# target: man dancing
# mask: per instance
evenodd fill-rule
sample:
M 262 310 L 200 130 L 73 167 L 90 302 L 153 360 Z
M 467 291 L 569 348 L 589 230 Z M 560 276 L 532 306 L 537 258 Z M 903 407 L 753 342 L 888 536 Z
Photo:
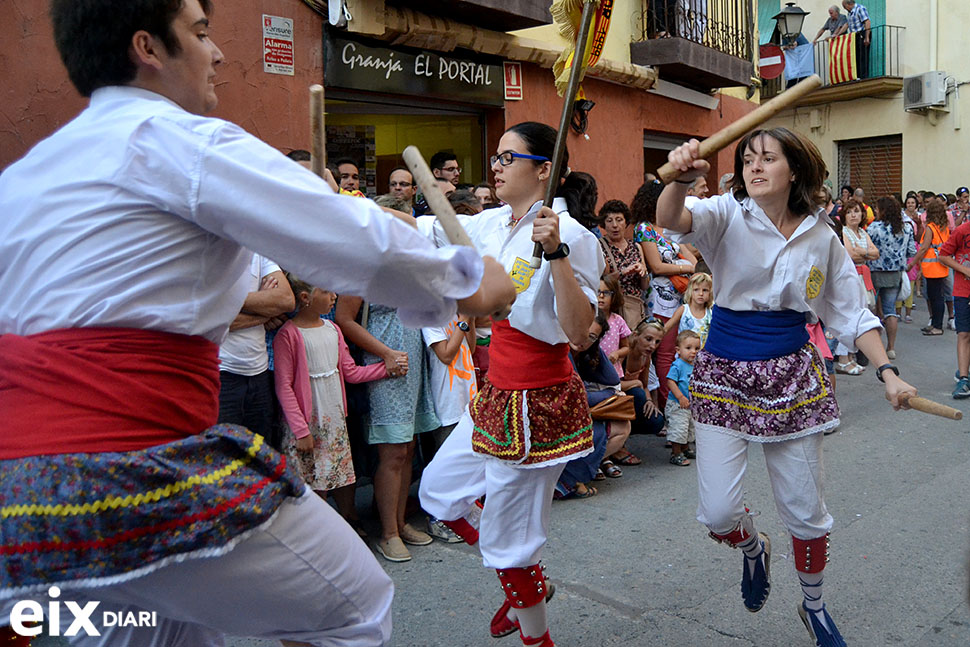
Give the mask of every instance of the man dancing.
M 237 426 L 216 424 L 219 386 L 217 348 L 249 289 L 239 279 L 249 266 L 250 249 L 280 261 L 309 281 L 397 307 L 410 324 L 441 322 L 459 310 L 475 316 L 505 308 L 514 298 L 514 287 L 500 265 L 465 248 L 435 249 L 425 238 L 367 201 L 335 195 L 322 180 L 232 124 L 200 116 L 217 105 L 213 79 L 224 56 L 209 37 L 209 0 L 53 0 L 54 37 L 72 82 L 91 103 L 81 114 L 0 175 L 0 406 L 6 422 L 0 440 L 0 625 L 6 625 L 17 600 L 49 596 L 99 602 L 101 610 L 157 612 L 158 627 L 101 629 L 100 637 L 76 638 L 78 645 L 221 645 L 223 632 L 317 645 L 384 645 L 390 634 L 391 583 L 354 531 L 308 489 L 263 438 Z

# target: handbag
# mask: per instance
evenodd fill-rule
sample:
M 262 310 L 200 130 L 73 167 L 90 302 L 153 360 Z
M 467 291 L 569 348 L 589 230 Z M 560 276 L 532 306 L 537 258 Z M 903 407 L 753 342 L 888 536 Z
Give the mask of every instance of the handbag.
M 690 276 L 682 274 L 670 275 L 669 278 L 673 286 L 679 293 L 684 294 L 689 284 Z M 678 255 L 674 262 L 677 264 L 688 264 L 691 263 L 682 257 L 682 256 Z
M 635 409 L 633 396 L 621 393 L 612 396 L 598 403 L 589 409 L 592 419 L 597 420 L 631 421 L 635 419 Z

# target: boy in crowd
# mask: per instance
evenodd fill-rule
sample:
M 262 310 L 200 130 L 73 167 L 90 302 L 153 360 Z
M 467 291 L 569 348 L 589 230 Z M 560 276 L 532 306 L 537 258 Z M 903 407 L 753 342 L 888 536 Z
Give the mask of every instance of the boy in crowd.
M 940 248 L 938 253 L 939 259 L 943 264 L 952 269 L 954 278 L 953 289 L 955 324 L 957 337 L 958 382 L 952 394 L 954 399 L 964 399 L 970 397 L 970 378 L 967 373 L 970 368 L 970 221 L 964 221 L 951 234 L 949 238 Z

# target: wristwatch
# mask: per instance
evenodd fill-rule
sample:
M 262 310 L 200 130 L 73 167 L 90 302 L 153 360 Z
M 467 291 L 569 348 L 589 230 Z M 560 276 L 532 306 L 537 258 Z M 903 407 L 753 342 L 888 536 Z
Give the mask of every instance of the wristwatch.
M 544 253 L 543 255 L 546 260 L 554 260 L 567 257 L 569 254 L 569 248 L 567 244 L 561 242 L 554 252 L 548 253 Z
M 882 374 L 885 370 L 891 370 L 895 373 L 898 378 L 899 374 L 899 371 L 897 367 L 889 363 L 877 367 L 876 372 L 877 378 L 884 383 L 885 381 Z
M 468 323 L 463 321 L 459 321 L 456 326 L 463 332 L 467 332 L 471 329 Z

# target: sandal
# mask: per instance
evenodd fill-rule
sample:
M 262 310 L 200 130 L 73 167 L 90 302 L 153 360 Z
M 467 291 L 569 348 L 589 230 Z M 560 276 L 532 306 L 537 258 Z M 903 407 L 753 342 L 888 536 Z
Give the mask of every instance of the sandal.
M 864 368 L 852 361 L 845 363 L 836 362 L 835 365 L 836 372 L 838 373 L 856 376 L 861 374 L 864 372 Z
M 625 466 L 632 466 L 639 465 L 643 462 L 638 457 L 628 450 L 624 448 L 619 452 L 615 453 L 611 458 L 614 463 Z
M 592 497 L 597 494 L 596 488 L 581 483 L 577 483 L 576 488 L 565 497 L 567 499 L 583 499 Z M 580 491 L 580 487 L 584 488 Z
M 944 334 L 943 330 L 931 328 L 927 330 L 923 330 L 922 334 L 925 336 L 939 336 Z
M 618 467 L 610 460 L 607 460 L 602 463 L 600 468 L 607 478 L 617 478 L 622 477 L 622 470 Z
M 689 459 L 695 459 L 696 457 L 696 452 L 690 448 L 686 448 L 688 449 L 683 450 L 683 456 Z
M 593 481 L 602 481 L 606 480 L 606 476 L 601 468 L 598 468 L 593 478 Z
M 670 457 L 669 463 L 673 465 L 681 467 L 691 465 L 690 461 L 682 454 L 675 454 Z

